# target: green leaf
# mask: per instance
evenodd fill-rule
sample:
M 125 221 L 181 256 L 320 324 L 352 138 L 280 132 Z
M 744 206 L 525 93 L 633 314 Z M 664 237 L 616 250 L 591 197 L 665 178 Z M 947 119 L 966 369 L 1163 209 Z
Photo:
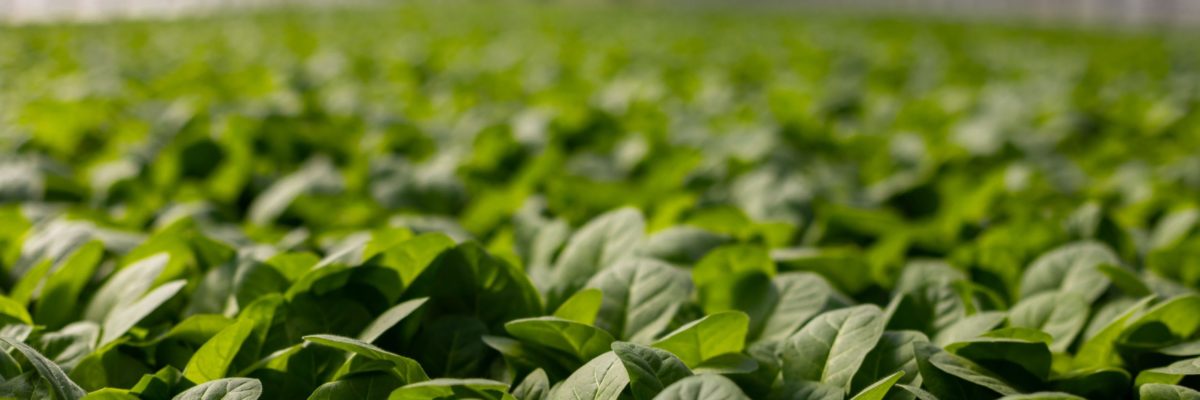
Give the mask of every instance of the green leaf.
M 640 400 L 651 399 L 666 387 L 693 374 L 682 361 L 667 351 L 626 342 L 614 342 L 612 346 L 613 351 L 621 360 L 629 376 L 630 386 L 634 399 Z
M 607 352 L 591 360 L 573 373 L 569 377 L 554 388 L 548 398 L 552 400 L 573 400 L 580 399 L 603 400 L 617 400 L 630 381 L 630 377 L 618 356 L 613 352 Z
M 935 335 L 966 317 L 970 307 L 960 289 L 964 280 L 962 272 L 942 262 L 926 261 L 913 261 L 906 266 L 894 292 L 898 294 L 889 305 L 886 311 L 888 318 L 887 328 L 891 330 L 915 330 L 930 335 Z
M 551 388 L 548 376 L 544 370 L 537 369 L 526 376 L 512 391 L 513 396 L 520 400 L 544 400 L 548 398 Z
M 359 334 L 358 339 L 364 342 L 370 343 L 373 342 L 394 326 L 424 305 L 428 298 L 418 298 L 403 302 L 392 307 L 380 314 Z
M 1145 370 L 1138 374 L 1135 384 L 1139 385 L 1150 383 L 1179 384 L 1184 377 L 1189 376 L 1200 375 L 1200 357 L 1176 361 L 1175 362 L 1163 367 L 1154 368 Z
M 1073 363 L 1077 368 L 1092 367 L 1119 366 L 1123 363 L 1117 352 L 1116 345 L 1120 335 L 1125 329 L 1127 324 L 1139 314 L 1153 301 L 1153 297 L 1148 297 L 1139 301 L 1110 322 L 1095 335 L 1083 342 L 1079 349 Z
M 554 317 L 588 325 L 592 325 L 595 321 L 603 302 L 603 294 L 599 289 L 589 288 L 577 292 L 565 301 L 554 313 Z
M 850 300 L 838 292 L 823 278 L 815 273 L 803 272 L 791 272 L 778 275 L 772 281 L 779 298 L 765 318 L 759 340 L 767 341 L 783 340 L 795 333 L 812 318 L 825 311 L 851 304 Z
M 81 399 L 86 400 L 139 400 L 139 397 L 129 393 L 127 390 L 112 388 L 107 388 L 89 393 Z
M 33 325 L 33 321 L 32 318 L 24 306 L 17 302 L 0 294 L 0 315 L 7 316 L 27 325 Z
M 750 400 L 734 382 L 720 375 L 706 374 L 686 377 L 668 386 L 653 399 L 658 400 Z
M 1109 264 L 1101 264 L 1096 267 L 1109 278 L 1113 285 L 1122 290 L 1126 295 L 1137 297 L 1144 297 L 1152 294 L 1151 290 L 1145 282 L 1135 273 L 1129 269 Z
M 223 329 L 205 343 L 196 351 L 188 362 L 183 372 L 185 378 L 195 383 L 203 383 L 216 380 L 225 377 L 235 358 L 244 343 L 254 331 L 255 323 L 249 320 L 240 320 Z
M 990 371 L 968 360 L 946 352 L 929 343 L 915 343 L 914 347 L 923 382 L 922 386 L 939 398 L 995 398 L 996 394 L 1005 395 L 1017 394 L 1019 391 Z
M 1068 244 L 1057 248 L 1037 258 L 1027 269 L 1021 281 L 1020 288 L 1020 298 L 1028 298 L 1038 293 L 1054 291 L 1074 292 L 1082 296 L 1086 303 L 1090 304 L 1100 297 L 1111 282 L 1097 267 L 1102 264 L 1119 265 L 1120 261 L 1116 254 L 1102 243 L 1086 241 Z
M 1101 398 L 1106 397 L 1119 398 L 1125 396 L 1131 388 L 1131 378 L 1128 372 L 1122 369 L 1109 367 L 1107 368 L 1093 368 L 1073 370 L 1053 378 L 1051 385 L 1053 389 L 1057 391 L 1070 393 L 1088 398 Z
M 1143 313 L 1135 319 L 1126 323 L 1125 329 L 1121 331 L 1117 341 L 1120 345 L 1141 349 L 1154 349 L 1176 344 L 1186 338 L 1192 337 L 1200 328 L 1200 315 L 1194 311 L 1200 308 L 1200 295 L 1189 294 L 1171 298 L 1156 305 Z
M 601 271 L 611 267 L 618 261 L 633 254 L 644 233 L 645 225 L 642 215 L 638 210 L 631 208 L 622 208 L 601 215 L 591 220 L 573 235 L 560 254 L 556 261 L 551 278 L 546 287 L 547 305 L 552 308 L 556 308 L 572 294 L 587 283 L 589 279 Z
M 578 358 L 580 362 L 584 362 L 608 351 L 614 339 L 606 331 L 584 324 L 555 317 L 539 317 L 511 321 L 505 324 L 505 328 L 513 337 L 526 342 L 561 350 Z
M 489 254 L 476 243 L 467 242 L 441 253 L 413 282 L 403 295 L 407 299 L 426 297 L 430 298 L 423 307 L 432 316 L 456 314 L 476 316 L 491 329 L 499 330 L 505 322 L 520 318 L 541 315 L 542 307 L 538 294 L 523 271 Z
M 257 225 L 268 224 L 280 216 L 297 197 L 315 191 L 321 191 L 341 185 L 338 173 L 328 158 L 320 157 L 314 157 L 308 161 L 300 168 L 294 172 L 276 181 L 253 200 L 248 209 L 246 218 L 251 223 Z
M 853 376 L 857 372 L 867 355 L 876 345 L 883 334 L 885 321 L 881 310 L 872 304 L 827 312 L 816 317 L 798 332 L 787 340 L 780 354 L 783 364 L 783 378 L 785 382 L 798 381 L 813 381 L 840 388 L 844 391 L 849 390 Z
M 874 283 L 870 273 L 870 265 L 857 249 L 845 248 L 794 248 L 792 249 L 777 249 L 772 251 L 771 255 L 781 271 L 806 271 L 816 273 L 821 275 L 846 293 L 855 294 L 861 292 Z
M 712 250 L 731 241 L 730 237 L 699 228 L 690 226 L 676 226 L 659 231 L 648 237 L 645 242 L 639 249 L 638 254 L 641 256 L 678 264 L 691 264 L 698 261 Z
M 1022 394 L 1004 396 L 1000 400 L 1084 400 L 1084 398 L 1067 393 L 1057 392 L 1038 392 L 1034 393 Z
M 455 246 L 454 240 L 442 233 L 424 233 L 383 250 L 378 260 L 378 264 L 397 271 L 405 288 L 409 286 L 442 252 Z
M 264 392 L 261 384 L 257 379 L 243 378 L 225 378 L 202 383 L 178 394 L 171 400 L 257 400 Z
M 1049 334 L 1054 338 L 1050 349 L 1058 352 L 1064 352 L 1074 341 L 1076 337 L 1086 324 L 1089 312 L 1088 302 L 1081 295 L 1074 292 L 1041 292 L 1018 302 L 1009 313 L 1009 321 L 1012 326 L 1037 329 Z
M 793 381 L 784 383 L 775 387 L 768 397 L 771 400 L 843 400 L 846 396 L 843 389 L 835 386 L 812 381 Z
M 992 311 L 987 312 L 982 312 L 962 319 L 949 326 L 935 335 L 932 342 L 940 346 L 944 346 L 956 342 L 972 339 L 994 329 L 1002 324 L 1006 319 L 1006 315 L 1004 312 Z
M 1040 380 L 1044 380 L 1049 376 L 1052 356 L 1046 342 L 1042 341 L 1011 337 L 994 337 L 988 336 L 948 345 L 945 350 L 981 364 L 997 366 L 1002 366 L 1007 363 L 1015 364 L 1024 370 Z
M 1183 386 L 1151 383 L 1144 385 L 1139 388 L 1140 400 L 1200 400 L 1200 392 Z
M 687 298 L 691 285 L 687 273 L 658 261 L 637 259 L 627 259 L 593 277 L 586 287 L 600 289 L 603 293 L 602 304 L 594 325 L 613 334 L 615 338 L 643 344 L 651 342 L 667 327 Z
M 503 383 L 486 379 L 462 379 L 441 378 L 407 385 L 392 392 L 388 400 L 415 400 L 454 399 L 461 398 L 465 399 L 498 400 L 503 399 L 509 386 Z
M 99 344 L 103 346 L 121 337 L 139 322 L 177 294 L 186 286 L 187 282 L 183 280 L 176 280 L 165 284 L 153 290 L 138 300 L 123 307 L 116 309 L 108 315 L 104 322 L 101 338 Z
M 391 372 L 402 380 L 401 385 L 429 380 L 421 365 L 414 360 L 387 351 L 368 343 L 350 338 L 333 335 L 322 335 L 310 335 L 303 338 L 306 342 L 310 342 L 320 345 L 348 352 L 363 357 L 375 360 L 387 362 L 392 364 Z
M 84 314 L 87 320 L 99 323 L 105 321 L 109 313 L 116 309 L 123 308 L 141 298 L 152 286 L 155 281 L 165 268 L 170 258 L 167 253 L 160 253 L 140 260 L 119 270 L 106 280 L 90 301 Z
M 389 374 L 377 373 L 367 373 L 346 377 L 341 377 L 337 379 L 323 384 L 313 391 L 312 395 L 307 398 L 311 400 L 343 400 L 347 399 L 366 400 L 385 400 L 397 389 L 403 385 L 403 381 Z
M 82 246 L 62 262 L 60 267 L 50 275 L 44 282 L 36 303 L 34 316 L 38 323 L 46 325 L 51 328 L 57 328 L 69 323 L 77 311 L 78 307 L 74 305 L 74 300 L 79 298 L 81 293 L 96 271 L 104 252 L 103 244 L 98 241 L 92 241 Z
M 49 382 L 51 391 L 56 399 L 69 400 L 78 400 L 85 396 L 86 392 L 66 375 L 60 367 L 29 346 L 11 338 L 0 336 L 0 340 L 14 348 L 24 356 L 42 378 Z
M 882 400 L 896 383 L 905 375 L 905 371 L 898 371 L 865 388 L 850 400 Z
M 740 353 L 726 353 L 709 359 L 695 366 L 694 371 L 697 374 L 720 374 L 724 375 L 743 374 L 747 374 L 756 371 L 759 367 L 757 361 L 751 357 Z
M 677 356 L 688 366 L 693 368 L 714 357 L 729 353 L 740 353 L 744 347 L 750 318 L 742 312 L 731 311 L 708 315 L 698 320 L 689 323 L 668 334 L 653 344 L 654 347 L 666 350 Z
M 919 372 L 913 344 L 920 342 L 925 343 L 929 341 L 922 333 L 915 331 L 885 331 L 875 346 L 866 356 L 852 379 L 851 393 L 863 392 L 869 386 L 889 377 L 894 372 L 903 372 L 902 378 L 899 383 L 912 383 L 919 384 Z
M 737 310 L 747 313 L 750 317 L 753 325 L 761 325 L 773 306 L 772 278 L 775 274 L 775 267 L 766 249 L 760 246 L 738 244 L 724 246 L 711 251 L 692 268 L 692 279 L 701 307 L 708 313 Z

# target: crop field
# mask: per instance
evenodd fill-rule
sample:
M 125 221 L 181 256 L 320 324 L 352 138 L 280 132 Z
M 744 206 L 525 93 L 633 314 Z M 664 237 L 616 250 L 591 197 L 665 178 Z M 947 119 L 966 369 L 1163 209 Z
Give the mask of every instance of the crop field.
M 1016 23 L 945 21 L 825 14 L 788 10 L 458 2 L 413 3 L 352 10 L 276 11 L 185 20 L 0 26 L 0 399 L 109 400 L 374 400 L 453 399 L 530 400 L 711 400 L 1200 399 L 1200 45 L 1192 34 L 1149 29 L 1033 28 Z

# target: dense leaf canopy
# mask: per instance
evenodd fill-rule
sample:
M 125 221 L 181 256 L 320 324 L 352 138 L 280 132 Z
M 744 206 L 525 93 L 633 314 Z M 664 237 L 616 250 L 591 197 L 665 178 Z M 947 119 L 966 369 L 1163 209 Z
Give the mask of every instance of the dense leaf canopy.
M 276 12 L 172 21 L 0 27 L 0 398 L 76 400 L 433 399 L 1076 399 L 1200 400 L 1200 50 L 1169 33 L 1070 31 L 883 19 L 819 18 L 790 12 L 416 3 L 358 10 Z

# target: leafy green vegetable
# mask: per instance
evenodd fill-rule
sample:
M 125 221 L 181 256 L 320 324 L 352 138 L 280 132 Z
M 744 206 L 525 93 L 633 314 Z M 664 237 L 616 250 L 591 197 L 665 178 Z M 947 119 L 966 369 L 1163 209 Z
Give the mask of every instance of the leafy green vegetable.
M 265 8 L 246 14 L 216 13 L 159 21 L 21 22 L 22 11 L 0 25 L 0 359 L 0 398 L 29 399 L 709 399 L 1179 399 L 1200 397 L 1200 132 L 1200 56 L 1185 29 L 1025 28 L 1021 25 L 819 15 L 780 7 L 654 2 L 653 6 L 407 1 L 319 12 Z

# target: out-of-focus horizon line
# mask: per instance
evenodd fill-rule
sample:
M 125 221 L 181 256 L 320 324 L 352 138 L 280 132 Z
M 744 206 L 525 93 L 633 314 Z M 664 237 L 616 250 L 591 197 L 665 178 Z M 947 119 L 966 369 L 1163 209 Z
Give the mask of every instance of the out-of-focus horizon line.
M 822 11 L 926 17 L 973 19 L 977 18 L 1070 23 L 1082 25 L 1155 26 L 1200 26 L 1200 0 L 697 0 L 543 0 L 528 2 L 560 5 L 581 4 L 598 5 L 641 5 L 706 8 L 713 7 L 818 9 Z M 399 4 L 405 0 L 88 0 L 0 0 L 0 24 L 27 24 L 69 22 L 93 22 L 115 20 L 167 19 L 213 15 L 233 12 L 278 9 L 306 9 L 328 7 L 348 7 Z

